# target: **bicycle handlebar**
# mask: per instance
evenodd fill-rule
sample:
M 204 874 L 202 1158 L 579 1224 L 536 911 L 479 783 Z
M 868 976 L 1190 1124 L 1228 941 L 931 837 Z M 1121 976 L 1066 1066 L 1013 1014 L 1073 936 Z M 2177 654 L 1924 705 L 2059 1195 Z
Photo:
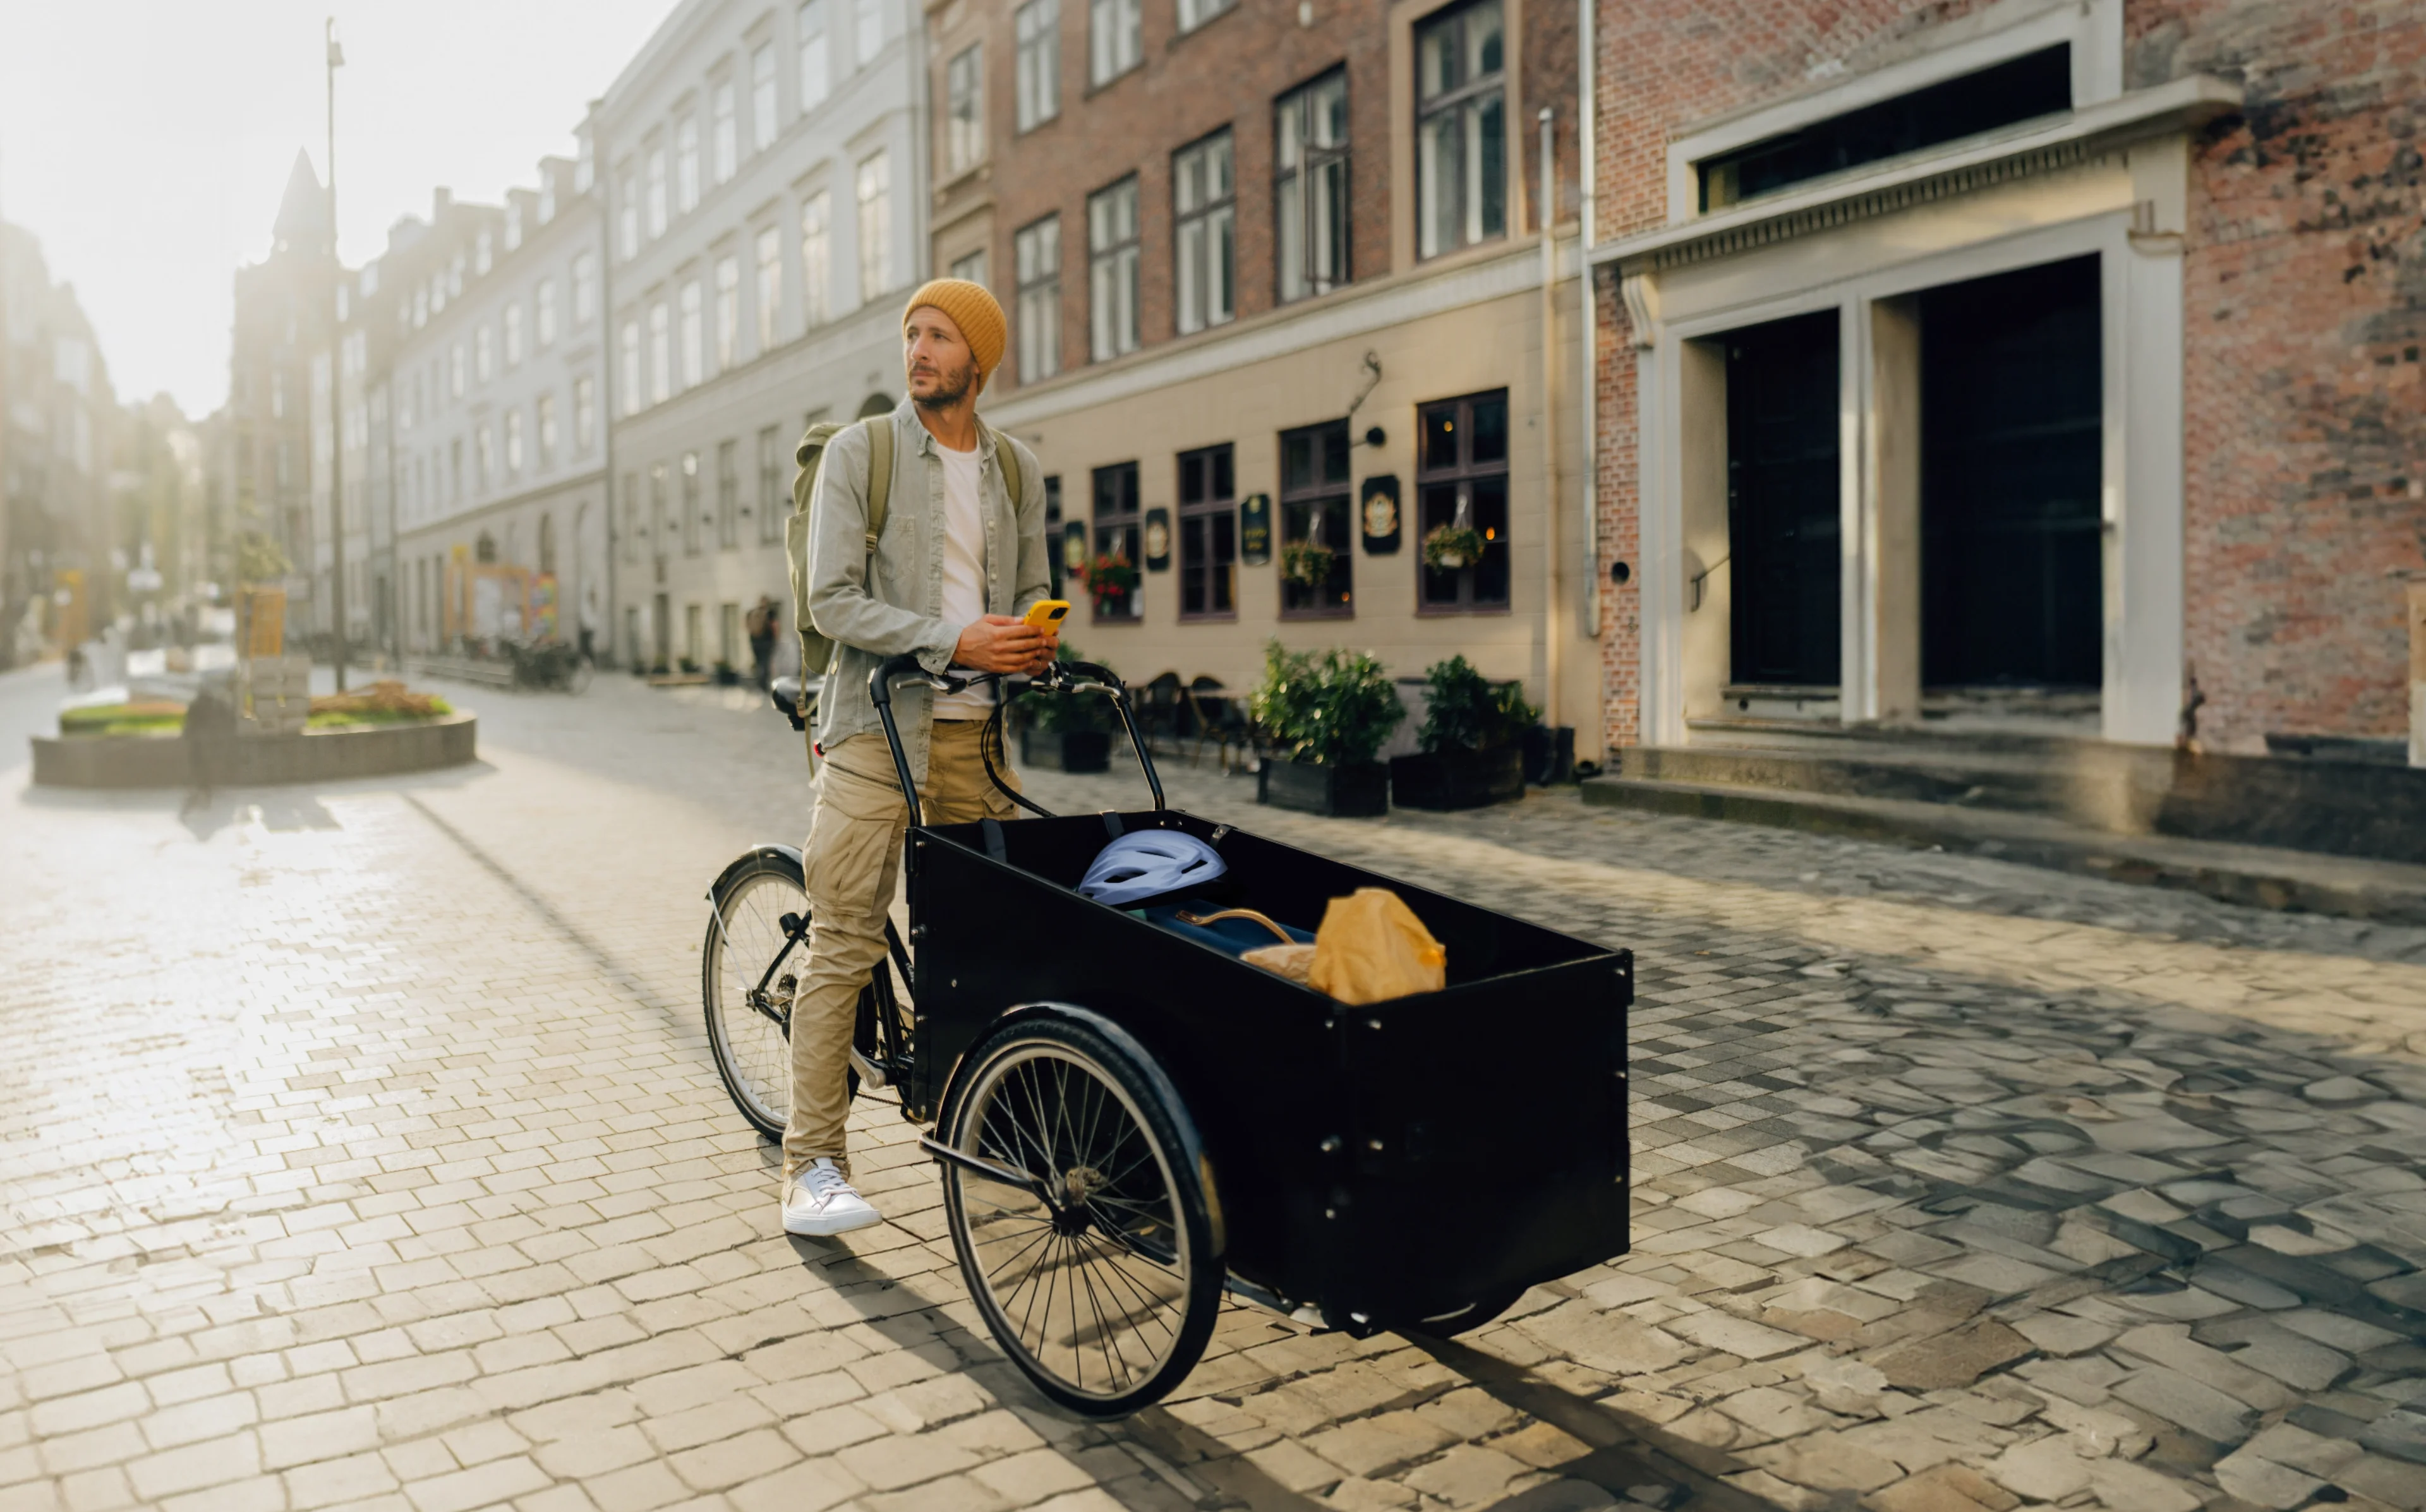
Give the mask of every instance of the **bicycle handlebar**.
M 915 678 L 939 693 L 953 694 L 986 682 L 1000 682 L 1006 674 L 983 671 L 963 675 L 930 673 L 914 653 L 903 653 L 886 659 L 868 674 L 869 695 L 894 759 L 898 778 L 915 824 L 924 822 L 916 784 L 893 715 L 892 700 L 895 683 Z M 1151 789 L 1156 811 L 1167 807 L 1164 792 L 1143 733 L 1135 719 L 1126 687 L 1111 669 L 1093 663 L 1055 661 L 1029 680 L 1029 687 L 1062 693 L 1100 692 L 1112 699 Z

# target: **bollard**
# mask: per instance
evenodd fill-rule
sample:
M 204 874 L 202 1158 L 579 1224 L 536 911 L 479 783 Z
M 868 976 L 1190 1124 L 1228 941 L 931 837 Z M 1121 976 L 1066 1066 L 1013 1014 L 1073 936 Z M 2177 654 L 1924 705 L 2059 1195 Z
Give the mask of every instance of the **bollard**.
M 2426 578 L 2413 577 L 2406 587 L 2406 599 L 2409 649 L 2409 713 L 2410 716 L 2408 764 L 2413 768 L 2426 767 Z

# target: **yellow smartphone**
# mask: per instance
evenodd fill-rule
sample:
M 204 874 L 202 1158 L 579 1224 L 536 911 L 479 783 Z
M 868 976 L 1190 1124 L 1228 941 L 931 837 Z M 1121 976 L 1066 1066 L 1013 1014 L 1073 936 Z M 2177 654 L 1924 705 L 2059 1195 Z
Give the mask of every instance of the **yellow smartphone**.
M 1024 617 L 1024 624 L 1041 630 L 1051 630 L 1058 626 L 1067 614 L 1071 606 L 1069 601 L 1046 600 L 1032 604 Z

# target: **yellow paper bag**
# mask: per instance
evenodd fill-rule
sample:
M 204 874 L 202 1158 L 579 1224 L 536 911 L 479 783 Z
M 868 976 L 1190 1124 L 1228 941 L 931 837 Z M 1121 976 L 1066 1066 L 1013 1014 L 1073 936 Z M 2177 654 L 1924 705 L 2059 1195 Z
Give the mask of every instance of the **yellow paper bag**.
M 1383 888 L 1361 888 L 1348 897 L 1331 899 L 1317 936 L 1308 985 L 1346 1003 L 1359 1005 L 1443 989 L 1446 982 L 1446 950 L 1397 893 Z

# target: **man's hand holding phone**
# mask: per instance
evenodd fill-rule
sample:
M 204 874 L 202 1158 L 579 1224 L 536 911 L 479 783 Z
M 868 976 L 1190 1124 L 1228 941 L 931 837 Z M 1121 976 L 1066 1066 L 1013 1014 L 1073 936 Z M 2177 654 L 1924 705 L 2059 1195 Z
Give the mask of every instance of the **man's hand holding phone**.
M 1050 662 L 1059 635 L 1049 636 L 1016 617 L 988 614 L 966 627 L 960 636 L 952 658 L 954 665 L 984 672 L 1013 674 L 1040 670 Z

